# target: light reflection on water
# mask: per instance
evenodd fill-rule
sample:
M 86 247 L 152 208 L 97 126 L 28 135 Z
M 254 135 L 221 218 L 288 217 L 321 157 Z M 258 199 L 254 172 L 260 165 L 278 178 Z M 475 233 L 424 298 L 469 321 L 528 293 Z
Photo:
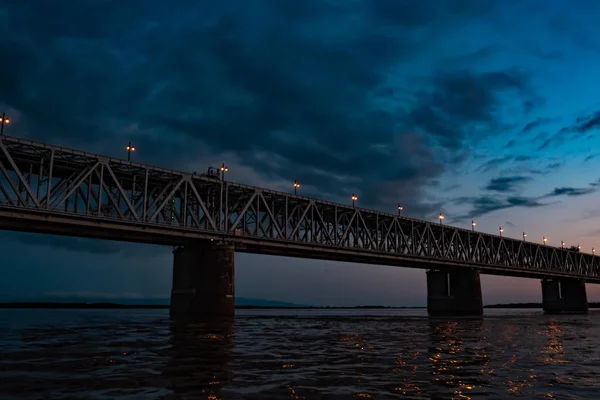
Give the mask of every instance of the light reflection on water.
M 171 323 L 167 310 L 0 310 L 0 399 L 182 399 L 205 398 L 211 399 L 418 398 L 451 399 L 520 397 L 525 398 L 596 399 L 600 390 L 600 313 L 592 312 L 586 316 L 546 316 L 531 310 L 487 310 L 485 319 L 427 319 L 424 310 L 240 310 L 234 321 L 209 324 Z

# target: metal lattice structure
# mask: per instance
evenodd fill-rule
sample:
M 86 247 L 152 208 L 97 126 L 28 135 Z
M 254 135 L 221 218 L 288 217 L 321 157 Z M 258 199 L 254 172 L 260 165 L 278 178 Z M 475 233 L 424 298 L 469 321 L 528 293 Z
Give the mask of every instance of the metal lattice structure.
M 587 281 L 600 283 L 600 261 L 596 256 L 414 219 L 221 180 L 219 176 L 186 173 L 0 135 L 0 228 L 47 233 L 175 245 L 181 245 L 200 240 L 226 240 L 234 243 L 239 251 L 425 268 L 448 267 L 475 267 L 485 273 L 536 277 L 555 276 L 583 278 Z

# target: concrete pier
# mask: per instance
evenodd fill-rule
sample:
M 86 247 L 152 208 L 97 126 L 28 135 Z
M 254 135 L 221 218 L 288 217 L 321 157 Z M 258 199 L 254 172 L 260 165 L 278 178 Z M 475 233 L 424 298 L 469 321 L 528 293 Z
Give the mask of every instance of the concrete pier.
M 428 309 L 429 316 L 481 316 L 483 312 L 482 298 L 479 271 L 467 268 L 461 269 L 457 269 L 451 270 L 433 269 L 427 271 Z
M 222 317 L 233 316 L 235 312 L 234 281 L 234 246 L 227 244 L 218 244 L 209 240 L 192 246 L 181 247 L 174 250 L 173 275 L 170 309 L 170 315 L 175 318 L 182 317 L 200 318 L 209 317 Z
M 549 314 L 566 313 L 588 313 L 588 305 L 585 284 L 583 280 L 563 278 L 548 278 L 541 281 L 542 288 L 543 308 L 544 312 Z

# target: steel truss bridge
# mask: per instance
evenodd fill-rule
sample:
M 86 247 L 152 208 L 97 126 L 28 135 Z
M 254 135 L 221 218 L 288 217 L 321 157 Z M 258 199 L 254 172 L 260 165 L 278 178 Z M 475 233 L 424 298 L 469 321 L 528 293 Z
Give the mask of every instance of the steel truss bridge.
M 221 180 L 218 176 L 186 173 L 7 136 L 0 136 L 0 229 L 171 245 L 183 245 L 209 239 L 232 242 L 237 251 L 420 268 L 467 267 L 480 269 L 482 273 L 526 277 L 570 277 L 600 283 L 600 260 L 597 256 L 380 212 Z

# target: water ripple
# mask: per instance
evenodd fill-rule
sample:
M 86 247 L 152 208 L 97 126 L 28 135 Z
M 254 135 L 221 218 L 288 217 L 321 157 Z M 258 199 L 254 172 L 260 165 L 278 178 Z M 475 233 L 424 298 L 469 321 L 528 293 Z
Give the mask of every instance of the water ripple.
M 0 399 L 282 399 L 393 399 L 453 399 L 502 398 L 595 399 L 600 391 L 600 315 L 548 317 L 535 312 L 511 312 L 505 315 L 490 315 L 483 319 L 430 319 L 396 311 L 374 316 L 356 314 L 324 315 L 317 312 L 304 315 L 239 315 L 234 321 L 208 324 L 171 323 L 165 310 L 51 310 L 0 310 Z

